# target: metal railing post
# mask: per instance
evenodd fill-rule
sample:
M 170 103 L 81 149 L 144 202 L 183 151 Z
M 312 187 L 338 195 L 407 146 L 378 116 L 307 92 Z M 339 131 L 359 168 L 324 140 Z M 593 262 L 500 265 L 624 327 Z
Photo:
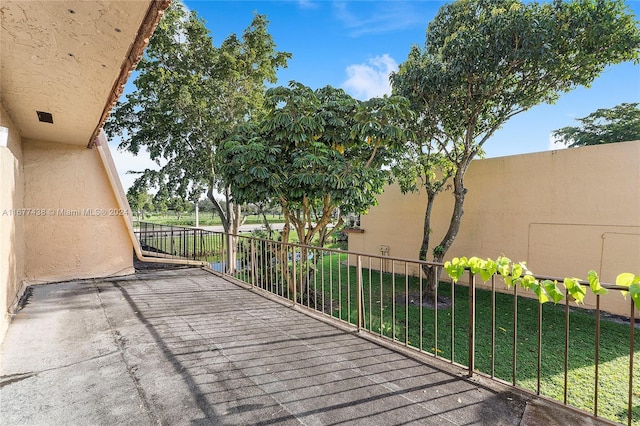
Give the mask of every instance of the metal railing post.
M 295 246 L 292 246 L 292 261 L 293 271 L 292 275 L 293 295 L 293 304 L 296 305 L 297 303 L 297 269 L 296 254 L 296 250 Z
M 362 260 L 359 254 L 356 261 L 356 275 L 357 297 L 357 330 L 360 331 L 363 324 L 364 317 L 363 308 L 363 291 L 362 268 Z
M 495 353 L 496 331 L 496 303 L 495 274 L 491 278 L 491 341 L 491 378 L 495 378 Z
M 514 284 L 513 299 L 513 330 L 512 349 L 513 353 L 512 364 L 512 385 L 516 386 L 517 378 L 517 333 L 518 327 L 517 323 L 518 313 L 518 286 Z
M 635 306 L 633 298 L 630 303 L 631 309 L 629 319 L 630 317 L 630 346 L 629 369 L 629 381 L 628 404 L 627 412 L 628 414 L 628 425 L 631 426 L 633 419 L 633 398 L 634 394 L 633 389 L 634 355 L 634 350 L 635 318 Z
M 593 414 L 598 417 L 598 412 L 599 385 L 599 362 L 600 357 L 599 353 L 600 339 L 600 319 L 601 315 L 600 308 L 600 295 L 596 295 L 596 325 L 595 348 L 595 366 L 594 377 L 594 405 Z
M 255 247 L 254 240 L 250 238 L 250 251 L 251 273 L 251 284 L 252 288 L 255 287 L 256 275 L 256 269 L 255 258 L 256 260 L 255 251 Z
M 543 315 L 543 307 L 542 303 L 538 303 L 538 315 L 537 320 L 538 324 L 537 335 L 537 386 L 536 392 L 538 396 L 541 392 L 541 382 L 542 360 L 542 337 L 543 331 L 542 327 Z
M 198 256 L 197 255 L 197 243 L 198 237 L 197 239 L 196 235 L 198 232 L 198 230 L 194 230 L 193 247 L 193 256 L 194 260 L 196 260 Z M 202 238 L 202 233 L 200 230 L 200 238 Z
M 228 234 L 222 232 L 221 237 L 221 272 L 223 276 L 226 275 L 226 247 L 228 244 Z
M 232 266 L 231 264 L 233 260 L 232 257 L 232 244 L 235 243 L 234 239 L 231 233 L 226 233 L 227 238 L 226 255 L 227 260 L 226 264 L 226 268 L 228 272 L 234 271 L 236 270 L 237 264 L 236 264 Z
M 564 372 L 563 381 L 563 402 L 566 406 L 567 403 L 568 391 L 568 373 L 569 365 L 568 361 L 569 357 L 569 323 L 570 319 L 569 314 L 570 292 L 569 294 L 568 288 L 565 292 L 565 304 L 564 317 L 565 321 L 564 334 L 564 359 L 563 374 Z
M 473 376 L 475 360 L 475 295 L 476 277 L 469 269 L 469 318 L 468 363 L 468 378 Z

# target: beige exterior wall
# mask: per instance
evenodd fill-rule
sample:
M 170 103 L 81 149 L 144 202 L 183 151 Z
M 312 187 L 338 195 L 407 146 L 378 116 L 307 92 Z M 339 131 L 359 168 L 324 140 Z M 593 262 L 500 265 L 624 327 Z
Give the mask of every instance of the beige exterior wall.
M 464 180 L 468 189 L 460 231 L 455 242 L 446 255 L 446 259 L 463 256 L 496 257 L 503 254 L 515 261 L 526 261 L 531 271 L 538 275 L 585 278 L 590 269 L 596 270 L 603 281 L 612 283 L 620 272 L 640 273 L 640 141 L 637 141 L 473 161 Z M 422 236 L 426 197 L 425 193 L 403 195 L 396 186 L 390 186 L 379 198 L 379 204 L 361 218 L 362 234 L 349 234 L 349 249 L 361 252 L 380 254 L 380 245 L 389 246 L 389 256 L 417 259 Z M 433 213 L 431 249 L 442 239 L 449 222 L 453 201 L 451 191 L 438 195 Z M 629 304 L 617 293 L 603 299 L 604 309 L 623 315 L 629 315 Z M 586 306 L 594 306 L 594 297 L 586 300 Z
M 8 144 L 0 149 L 0 342 L 4 336 L 14 310 L 27 285 L 73 279 L 133 274 L 132 245 L 123 219 L 129 213 L 120 211 L 104 167 L 114 168 L 105 142 L 107 165 L 103 164 L 97 149 L 22 139 L 5 108 L 0 103 L 0 126 L 8 129 Z M 116 188 L 116 192 L 122 193 L 122 188 Z
M 6 147 L 0 147 L 0 314 L 0 342 L 9 324 L 9 316 L 8 311 L 17 300 L 25 274 L 24 256 L 25 250 L 25 240 L 23 224 L 24 217 L 13 214 L 24 206 L 24 183 L 22 162 L 23 157 L 22 140 L 4 107 L 0 102 L 0 126 L 8 129 L 8 143 Z
M 121 213 L 129 213 L 119 211 L 114 192 L 108 180 L 105 167 L 115 168 L 108 152 L 108 145 L 104 142 L 108 164 L 103 165 L 97 149 L 28 140 L 21 137 L 4 107 L 0 103 L 0 126 L 8 129 L 8 144 L 0 149 L 0 342 L 9 324 L 11 315 L 24 291 L 26 285 L 80 278 L 133 274 L 132 245 Z M 122 194 L 122 188 L 115 189 Z
M 30 140 L 24 142 L 25 206 L 42 211 L 42 216 L 31 215 L 24 218 L 26 245 L 25 275 L 28 283 L 37 283 L 71 279 L 121 275 L 133 273 L 132 258 L 132 244 L 129 238 L 112 189 L 109 184 L 97 150 Z
M 0 41 L 0 60 L 2 67 L 0 86 L 0 126 L 10 129 L 8 145 L 0 149 L 0 341 L 4 335 L 12 308 L 26 284 L 132 273 L 133 232 L 129 235 L 130 225 L 117 207 L 126 205 L 126 199 L 118 201 L 123 194 L 117 175 L 106 144 L 92 149 L 99 139 L 100 130 L 146 46 L 169 1 L 100 1 L 32 2 L 5 0 L 2 4 L 2 22 Z

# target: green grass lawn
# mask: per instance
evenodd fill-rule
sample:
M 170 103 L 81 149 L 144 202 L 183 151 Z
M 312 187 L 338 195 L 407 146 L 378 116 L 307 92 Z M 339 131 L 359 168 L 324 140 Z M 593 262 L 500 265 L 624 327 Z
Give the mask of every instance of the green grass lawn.
M 204 233 L 202 237 L 199 234 L 196 238 L 188 232 L 182 233 L 176 231 L 173 235 L 169 232 L 165 232 L 154 236 L 148 236 L 142 239 L 142 243 L 146 246 L 151 247 L 161 253 L 167 254 L 184 258 L 194 259 L 194 253 L 196 253 L 195 259 L 212 263 L 222 261 L 222 238 L 220 234 Z
M 437 309 L 437 340 L 434 326 L 436 312 L 417 303 L 421 284 L 417 278 L 365 270 L 363 272 L 365 327 L 375 333 L 454 361 L 464 365 L 468 363 L 469 292 L 467 287 L 443 283 L 439 284 L 439 296 L 451 297 L 452 290 L 455 295 L 455 304 L 451 307 Z M 598 415 L 617 422 L 626 423 L 629 363 L 629 325 L 602 319 L 601 324 L 599 399 Z M 319 255 L 317 271 L 301 301 L 335 317 L 354 324 L 357 320 L 356 270 L 353 265 L 346 266 L 347 254 Z M 571 306 L 569 323 L 568 404 L 592 412 L 594 407 L 595 349 L 595 313 Z M 542 327 L 541 394 L 562 401 L 564 376 L 564 305 L 542 304 Z M 536 393 L 537 387 L 538 344 L 538 301 L 527 298 L 517 297 L 517 330 L 516 385 Z M 495 376 L 509 382 L 513 380 L 514 299 L 512 294 L 496 293 L 495 332 Z M 491 291 L 476 290 L 475 370 L 491 374 Z M 640 398 L 640 334 L 636 333 L 634 352 L 634 397 Z M 637 402 L 633 409 L 633 424 L 640 424 L 640 406 Z M 276 292 L 286 297 L 286 291 L 281 285 Z M 407 296 L 415 302 L 406 304 Z
M 145 218 L 140 221 L 166 225 L 183 226 L 195 226 L 195 213 L 183 214 L 179 219 L 175 213 L 169 214 L 152 214 L 145 216 Z M 204 226 L 221 225 L 221 220 L 217 214 L 208 212 L 201 212 L 199 215 L 199 225 Z M 263 224 L 263 216 L 251 215 L 246 218 L 245 224 Z M 284 221 L 283 216 L 273 215 L 267 215 L 267 220 L 271 223 L 279 223 Z M 136 216 L 134 219 L 139 220 Z

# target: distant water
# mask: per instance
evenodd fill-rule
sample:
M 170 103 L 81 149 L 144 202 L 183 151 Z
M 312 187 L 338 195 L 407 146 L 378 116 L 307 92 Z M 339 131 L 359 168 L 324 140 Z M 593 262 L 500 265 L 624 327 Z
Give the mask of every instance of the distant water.
M 222 272 L 226 269 L 225 267 L 226 263 L 221 262 L 217 262 L 215 263 L 211 263 L 211 269 L 218 272 Z M 237 261 L 236 269 L 241 269 L 241 261 Z

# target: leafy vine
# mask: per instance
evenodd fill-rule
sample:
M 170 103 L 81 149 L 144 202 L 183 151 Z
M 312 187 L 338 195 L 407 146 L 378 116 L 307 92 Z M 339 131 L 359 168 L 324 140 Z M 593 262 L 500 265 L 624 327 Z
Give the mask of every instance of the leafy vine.
M 472 274 L 479 275 L 485 283 L 493 276 L 499 273 L 508 288 L 517 286 L 534 292 L 541 304 L 550 301 L 557 303 L 564 299 L 566 293 L 562 291 L 557 280 L 538 280 L 527 268 L 525 262 L 514 263 L 508 257 L 500 256 L 496 260 L 471 257 L 454 258 L 444 263 L 444 268 L 449 277 L 456 283 L 462 277 L 466 270 L 470 270 Z M 604 295 L 608 293 L 608 289 L 602 286 L 595 270 L 589 270 L 587 281 L 572 277 L 566 277 L 561 281 L 567 293 L 578 303 L 582 303 L 586 295 L 586 285 L 581 283 L 588 282 L 590 290 L 596 295 Z M 631 273 L 622 273 L 617 276 L 615 283 L 617 287 L 629 288 L 627 291 L 620 291 L 625 298 L 629 292 L 636 308 L 640 310 L 640 275 L 635 275 Z

